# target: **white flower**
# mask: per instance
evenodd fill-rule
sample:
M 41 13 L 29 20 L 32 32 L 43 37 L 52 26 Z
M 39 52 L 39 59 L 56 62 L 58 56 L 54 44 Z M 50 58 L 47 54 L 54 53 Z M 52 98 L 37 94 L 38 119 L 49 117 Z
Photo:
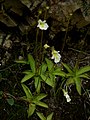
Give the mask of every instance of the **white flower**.
M 69 97 L 68 92 L 66 96 L 65 95 L 67 102 L 70 102 L 71 100 L 70 95 Z
M 71 16 L 74 14 L 70 13 L 70 17 Z
M 23 60 L 23 57 L 21 56 L 18 57 L 19 60 Z
M 68 95 L 68 91 L 67 93 L 64 89 L 63 91 L 64 95 L 66 98 L 67 102 L 70 102 L 71 100 L 70 96 Z
M 61 56 L 59 53 L 61 51 L 52 50 L 52 55 L 51 59 L 54 59 L 55 64 L 56 63 L 60 62 Z
M 46 6 L 47 11 L 49 8 L 49 6 Z
M 49 45 L 45 44 L 44 47 L 46 49 L 50 47 Z
M 46 22 L 46 20 L 42 21 L 40 18 L 38 21 L 38 23 L 37 27 L 39 27 L 39 29 L 43 30 L 47 30 L 49 26 L 48 25 Z
M 70 102 L 71 100 L 70 96 L 68 99 L 67 97 L 67 102 Z

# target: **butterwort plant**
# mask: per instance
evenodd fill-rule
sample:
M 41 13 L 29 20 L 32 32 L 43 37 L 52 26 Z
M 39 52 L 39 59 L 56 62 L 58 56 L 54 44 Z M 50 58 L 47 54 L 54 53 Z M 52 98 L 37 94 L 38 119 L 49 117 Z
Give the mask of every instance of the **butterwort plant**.
M 22 87 L 26 95 L 26 96 L 21 97 L 21 99 L 27 102 L 28 102 L 28 108 L 27 113 L 28 111 L 28 117 L 29 117 L 35 112 L 36 108 L 36 106 L 40 106 L 46 108 L 48 108 L 48 106 L 46 103 L 39 101 L 41 100 L 47 96 L 46 94 L 42 93 L 41 92 L 42 82 L 44 85 L 44 83 L 48 85 L 54 89 L 56 83 L 55 79 L 56 81 L 56 76 L 55 72 L 56 74 L 58 70 L 59 71 L 59 75 L 61 74 L 62 75 L 62 72 L 61 69 L 56 66 L 55 65 L 52 61 L 47 58 L 45 58 L 45 62 L 44 60 L 41 65 L 37 68 L 35 61 L 32 55 L 28 54 L 28 59 L 27 61 L 21 60 L 15 62 L 23 64 L 28 64 L 30 67 L 30 69 L 26 70 L 23 72 L 25 75 L 22 79 L 21 82 Z M 35 88 L 35 91 L 31 92 L 30 88 L 25 85 L 26 80 L 27 81 L 31 83 L 32 80 Z M 61 72 L 60 74 L 60 72 L 60 70 Z M 46 120 L 48 120 L 47 118 Z
M 36 63 L 33 56 L 30 54 L 28 54 L 28 59 L 27 61 L 21 60 L 15 62 L 23 64 L 28 64 L 30 67 L 30 69 L 26 70 L 23 72 L 25 75 L 21 81 L 21 83 L 23 83 L 27 81 L 30 81 L 30 79 L 34 80 L 34 82 L 35 88 L 37 93 L 40 93 L 41 86 L 41 82 L 43 82 L 48 85 L 52 87 L 53 89 L 55 85 L 55 79 L 57 74 L 55 75 L 56 72 L 59 71 L 59 74 L 62 74 L 61 68 L 59 68 L 56 66 L 55 65 L 53 62 L 54 61 L 52 61 L 47 58 L 45 58 L 45 62 L 44 60 L 40 65 L 40 67 L 39 65 L 37 69 Z
M 43 36 L 43 31 L 47 30 L 49 27 L 49 26 L 46 21 L 46 19 L 43 20 L 39 19 L 38 20 L 36 38 L 35 51 L 35 55 L 28 54 L 27 58 L 29 58 L 25 61 L 26 60 L 22 60 L 16 61 L 17 63 L 26 64 L 29 66 L 29 69 L 28 69 L 23 72 L 24 74 L 24 76 L 21 81 L 21 85 L 25 93 L 25 96 L 21 97 L 21 99 L 28 103 L 27 114 L 28 112 L 28 117 L 32 116 L 35 111 L 36 111 L 36 113 L 41 120 L 52 120 L 53 114 L 54 113 L 52 113 L 46 117 L 42 114 L 43 113 L 38 112 L 37 106 L 43 107 L 44 108 L 48 108 L 48 105 L 42 101 L 41 100 L 46 98 L 48 94 L 42 93 L 41 88 L 43 88 L 42 84 L 43 85 L 45 86 L 47 84 L 50 88 L 54 89 L 56 85 L 56 81 L 57 77 L 60 77 L 64 79 L 65 80 L 64 82 L 62 81 L 67 87 L 71 84 L 75 84 L 76 86 L 76 88 L 79 94 L 81 95 L 82 78 L 89 79 L 87 72 L 90 71 L 90 66 L 86 66 L 81 68 L 77 68 L 77 67 L 72 68 L 66 64 L 62 62 L 61 64 L 61 58 L 60 51 L 57 51 L 53 48 L 55 47 L 51 47 L 47 44 L 44 45 L 44 49 L 51 48 L 51 55 L 53 55 L 49 58 L 51 59 L 45 58 L 42 59 L 43 54 L 44 54 L 42 50 Z M 69 102 L 71 101 L 71 99 L 68 93 L 69 92 L 62 88 L 61 88 L 68 103 Z M 37 47 L 38 49 L 38 45 L 39 41 L 41 44 L 40 45 L 40 50 L 39 50 L 42 56 L 40 56 L 39 57 Z M 33 91 L 30 89 L 32 85 L 33 85 L 35 89 Z M 39 31 L 40 29 L 42 34 L 40 39 L 39 32 Z M 29 85 L 26 85 L 26 83 L 28 80 Z M 57 66 L 59 65 L 56 63 L 60 63 L 61 65 L 61 66 Z M 62 67 L 62 65 L 64 69 L 62 71 Z M 53 61 L 54 59 L 54 63 Z M 39 37 L 39 40 L 38 39 Z
M 45 107 L 43 108 L 48 108 L 48 105 L 41 101 L 41 100 L 47 96 L 46 94 L 42 93 L 35 95 L 33 95 L 29 88 L 24 84 L 21 84 L 26 95 L 26 96 L 21 97 L 21 99 L 27 102 L 28 104 L 28 110 L 27 108 L 28 117 L 29 117 L 35 112 L 36 108 L 36 106 Z
M 63 73 L 67 74 L 65 75 L 66 81 L 66 86 L 69 86 L 71 84 L 75 84 L 76 85 L 76 89 L 79 94 L 81 95 L 81 94 L 82 80 L 85 79 L 90 79 L 90 78 L 88 74 L 88 73 L 90 70 L 90 66 L 86 66 L 79 68 L 80 67 L 76 64 L 73 68 L 65 63 L 62 63 L 62 64 L 65 69 L 64 70 L 66 69 L 67 71 Z

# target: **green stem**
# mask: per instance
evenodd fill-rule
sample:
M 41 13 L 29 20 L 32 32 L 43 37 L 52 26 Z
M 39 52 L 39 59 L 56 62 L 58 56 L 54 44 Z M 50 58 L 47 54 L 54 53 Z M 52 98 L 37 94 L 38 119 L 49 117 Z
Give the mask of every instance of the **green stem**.
M 37 62 L 38 56 L 37 49 L 38 45 L 37 47 L 38 43 L 38 39 L 39 29 L 37 28 L 36 36 L 35 49 L 35 57 L 36 69 L 37 67 Z
M 43 32 L 42 30 L 41 37 L 41 44 L 40 48 L 41 58 L 41 63 L 43 61 L 44 57 L 44 49 L 42 52 L 42 46 L 43 36 Z M 47 14 L 47 9 L 45 9 L 44 20 L 46 20 Z
M 41 33 L 41 38 L 40 49 L 41 61 L 42 63 L 43 59 L 43 56 L 42 47 L 43 35 L 43 30 Z
M 57 89 L 56 94 L 57 96 L 58 91 L 61 90 L 63 85 L 66 80 L 67 79 L 64 79 L 61 84 L 59 88 Z
M 69 25 L 70 18 L 68 18 L 68 21 L 66 31 L 65 36 L 63 41 L 61 53 L 63 52 L 65 45 L 67 42 L 66 38 L 67 38 L 68 29 Z

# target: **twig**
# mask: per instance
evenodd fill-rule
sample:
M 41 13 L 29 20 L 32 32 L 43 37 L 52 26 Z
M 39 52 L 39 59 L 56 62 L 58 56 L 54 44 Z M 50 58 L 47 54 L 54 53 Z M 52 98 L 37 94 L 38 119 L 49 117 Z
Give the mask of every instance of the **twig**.
M 78 50 L 73 48 L 69 48 L 67 49 L 71 50 L 81 53 L 86 55 L 90 55 L 90 54 L 83 51 Z

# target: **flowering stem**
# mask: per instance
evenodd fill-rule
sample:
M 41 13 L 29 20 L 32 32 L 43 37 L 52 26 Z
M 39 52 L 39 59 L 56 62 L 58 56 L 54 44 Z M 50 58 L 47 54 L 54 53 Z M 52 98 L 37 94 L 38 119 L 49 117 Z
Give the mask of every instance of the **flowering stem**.
M 37 66 L 37 59 L 38 59 L 37 55 L 37 51 L 38 39 L 39 29 L 37 28 L 36 36 L 35 49 L 35 56 L 36 68 Z
M 61 53 L 63 52 L 65 45 L 67 41 L 66 41 L 68 30 L 70 19 L 69 17 L 68 20 L 66 31 L 65 36 L 63 41 Z
M 57 89 L 56 94 L 57 95 L 60 89 L 61 91 L 62 89 L 62 88 L 66 80 L 67 79 L 64 79 L 61 84 L 59 88 Z
M 41 31 L 41 38 L 40 49 L 41 61 L 43 61 L 43 57 L 42 46 L 43 35 L 43 31 Z
M 47 10 L 46 8 L 44 16 L 44 21 L 46 18 L 47 14 Z

